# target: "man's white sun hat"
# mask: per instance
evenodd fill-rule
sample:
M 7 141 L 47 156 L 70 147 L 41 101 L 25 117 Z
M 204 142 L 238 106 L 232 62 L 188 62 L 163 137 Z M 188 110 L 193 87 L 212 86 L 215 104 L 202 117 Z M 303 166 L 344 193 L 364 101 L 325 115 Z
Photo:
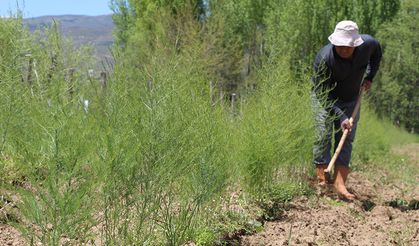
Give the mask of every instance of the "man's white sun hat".
M 334 31 L 328 38 L 331 43 L 336 46 L 344 46 L 355 47 L 359 46 L 364 42 L 361 37 L 359 33 L 357 24 L 355 22 L 347 20 L 346 20 L 339 22 L 336 26 Z

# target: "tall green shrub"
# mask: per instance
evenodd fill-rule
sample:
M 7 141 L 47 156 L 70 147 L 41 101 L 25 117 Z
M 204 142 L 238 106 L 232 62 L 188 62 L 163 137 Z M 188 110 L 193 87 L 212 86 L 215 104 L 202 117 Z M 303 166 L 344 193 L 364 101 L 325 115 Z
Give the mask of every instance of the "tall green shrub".
M 18 188 L 23 201 L 19 206 L 24 222 L 32 225 L 20 224 L 21 229 L 31 242 L 55 245 L 71 242 L 85 243 L 90 237 L 92 228 L 95 223 L 92 217 L 93 199 L 90 199 L 91 189 L 95 181 L 92 176 L 90 165 L 94 159 L 91 155 L 95 140 L 94 120 L 86 115 L 86 111 L 80 101 L 80 96 L 85 96 L 87 83 L 81 83 L 83 72 L 75 72 L 71 78 L 67 72 L 69 67 L 79 71 L 88 63 L 79 52 L 64 43 L 54 29 L 39 36 L 30 35 L 23 25 L 21 18 L 0 19 L 3 43 L 0 66 L 4 69 L 0 76 L 1 98 L 1 106 L 0 120 L 2 135 L 1 163 L 2 175 L 0 184 L 8 189 L 11 183 L 24 183 L 23 187 Z M 56 54 L 54 67 L 52 67 L 51 53 Z M 9 177 L 9 172 L 17 174 Z M 82 54 L 88 57 L 88 52 Z
M 191 230 L 196 216 L 204 205 L 223 191 L 230 173 L 226 168 L 228 161 L 225 145 L 222 112 L 212 104 L 209 91 L 209 82 L 204 63 L 195 63 L 201 59 L 200 46 L 189 44 L 180 52 L 166 43 L 164 36 L 161 42 L 155 43 L 157 49 L 147 54 L 148 60 L 140 62 L 135 60 L 136 45 L 127 47 L 127 53 L 115 71 L 115 76 L 108 91 L 104 111 L 108 118 L 106 124 L 101 124 L 105 133 L 102 160 L 107 168 L 105 172 L 104 201 L 106 243 L 141 244 L 163 236 L 167 244 L 178 245 L 185 241 Z M 116 216 L 122 212 L 124 216 Z
M 262 84 L 258 91 L 253 98 L 247 101 L 244 107 L 242 118 L 239 122 L 238 138 L 240 143 L 238 147 L 241 162 L 246 180 L 246 185 L 253 191 L 265 191 L 275 185 L 286 180 L 293 182 L 299 181 L 296 173 L 300 170 L 310 166 L 311 160 L 311 147 L 314 137 L 314 131 L 312 119 L 309 85 L 293 77 L 291 72 L 286 65 L 287 59 L 280 59 L 274 62 L 269 63 L 261 70 L 259 78 Z M 295 177 L 288 178 L 286 170 L 294 170 Z

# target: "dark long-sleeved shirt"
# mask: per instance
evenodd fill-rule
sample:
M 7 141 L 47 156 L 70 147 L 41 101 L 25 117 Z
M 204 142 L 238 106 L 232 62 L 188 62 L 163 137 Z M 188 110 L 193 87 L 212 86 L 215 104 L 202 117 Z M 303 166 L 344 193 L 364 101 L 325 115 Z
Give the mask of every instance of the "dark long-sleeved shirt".
M 349 60 L 341 58 L 336 52 L 333 45 L 329 44 L 323 47 L 316 56 L 314 64 L 315 75 L 313 77 L 313 81 L 316 94 L 329 90 L 327 97 L 329 102 L 341 101 L 346 102 L 354 101 L 358 96 L 361 84 L 364 79 L 372 81 L 379 68 L 382 55 L 381 48 L 379 42 L 369 35 L 362 34 L 361 36 L 364 41 L 361 45 L 355 48 L 352 58 Z M 347 118 L 337 105 L 332 103 L 331 111 L 341 118 Z

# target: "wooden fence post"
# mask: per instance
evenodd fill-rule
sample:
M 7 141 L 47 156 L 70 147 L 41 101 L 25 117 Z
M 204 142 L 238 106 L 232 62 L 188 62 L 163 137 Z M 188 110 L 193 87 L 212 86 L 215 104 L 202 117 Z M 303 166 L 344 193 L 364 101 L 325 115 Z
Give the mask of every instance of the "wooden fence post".
M 102 71 L 100 74 L 100 77 L 102 89 L 104 89 L 104 91 L 107 87 L 107 73 Z
M 73 98 L 74 92 L 74 75 L 75 69 L 73 68 L 69 68 L 67 71 L 67 76 L 68 90 L 70 98 L 70 99 Z
M 210 81 L 209 85 L 210 87 L 210 100 L 211 106 L 214 106 L 215 105 L 214 90 L 214 85 L 213 81 Z
M 57 63 L 57 56 L 55 53 L 51 58 L 51 65 L 48 72 L 47 77 L 47 82 L 49 85 L 52 79 L 53 74 L 55 71 L 58 64 Z
M 236 93 L 232 93 L 231 96 L 231 111 L 234 112 L 235 103 L 236 97 Z
M 30 85 L 32 85 L 32 78 L 33 62 L 33 58 L 31 54 L 28 54 L 25 56 L 29 58 L 28 65 L 27 82 Z
M 224 89 L 223 91 L 224 87 L 223 89 L 221 82 L 219 85 L 220 97 L 220 102 L 223 106 L 224 102 Z

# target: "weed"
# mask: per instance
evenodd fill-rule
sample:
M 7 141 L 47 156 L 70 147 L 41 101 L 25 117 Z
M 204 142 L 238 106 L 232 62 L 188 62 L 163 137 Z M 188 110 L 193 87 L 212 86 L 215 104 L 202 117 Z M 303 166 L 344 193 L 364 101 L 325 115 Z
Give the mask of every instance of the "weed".
M 361 206 L 364 210 L 365 211 L 371 211 L 376 205 L 375 203 L 370 200 L 363 200 L 361 201 L 362 205 Z
M 333 206 L 344 206 L 346 203 L 342 201 L 334 199 L 326 198 L 323 200 L 327 203 L 326 204 Z

